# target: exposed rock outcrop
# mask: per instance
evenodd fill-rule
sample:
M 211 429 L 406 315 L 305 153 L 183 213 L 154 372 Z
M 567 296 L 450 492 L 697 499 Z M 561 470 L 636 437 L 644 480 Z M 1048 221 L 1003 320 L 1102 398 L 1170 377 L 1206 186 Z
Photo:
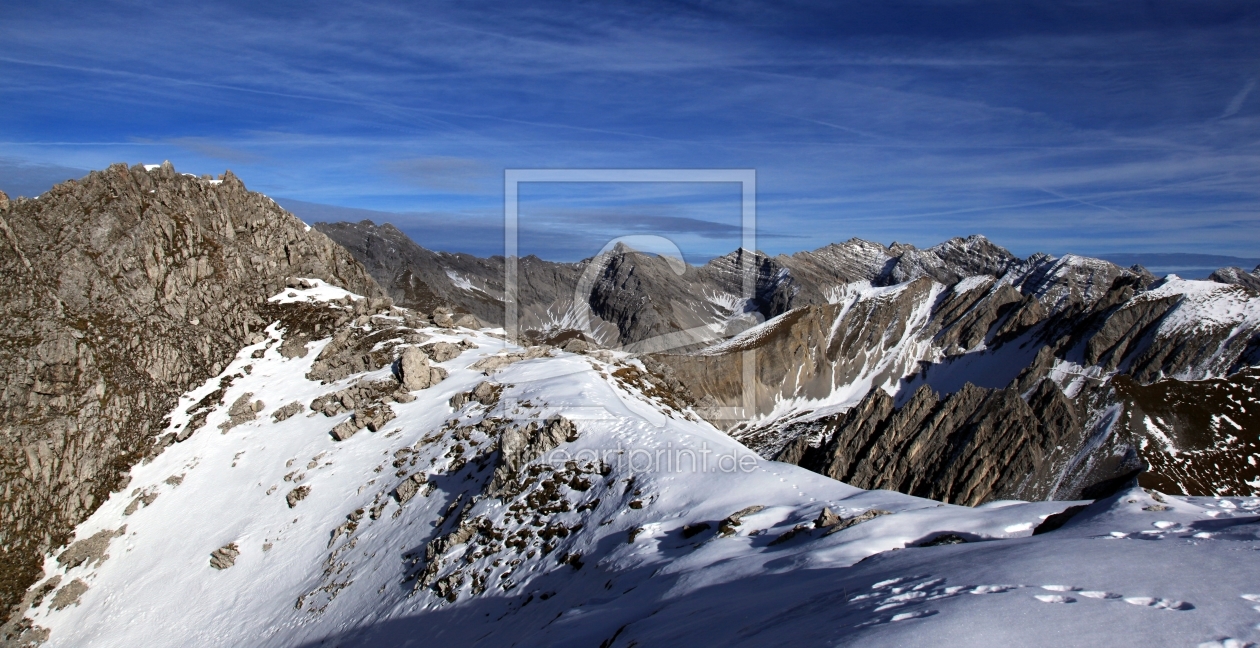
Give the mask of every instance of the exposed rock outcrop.
M 87 538 L 77 541 L 72 544 L 57 557 L 57 563 L 67 570 L 84 564 L 91 566 L 98 564 L 108 558 L 106 552 L 112 539 L 116 537 L 120 537 L 126 533 L 126 525 L 117 530 L 103 530 Z
M 394 490 L 394 496 L 400 505 L 407 502 L 418 493 L 427 480 L 426 475 L 422 472 L 418 472 L 409 476 L 400 483 Z
M 876 389 L 858 405 L 839 416 L 814 423 L 828 430 L 819 448 L 802 447 L 805 436 L 779 454 L 779 460 L 788 460 L 855 486 L 872 489 L 887 488 L 953 503 L 973 505 L 995 498 L 1036 495 L 1033 484 L 1042 485 L 1053 482 L 1052 466 L 1048 461 L 1065 438 L 1082 433 L 1072 405 L 1051 381 L 1043 381 L 1029 404 L 1012 390 L 988 390 L 968 384 L 956 393 L 943 398 L 926 385 L 919 388 L 905 405 L 896 409 L 892 397 Z
M 293 402 L 279 408 L 273 412 L 272 417 L 275 422 L 280 422 L 288 419 L 302 412 L 305 409 L 301 402 Z
M 488 409 L 493 409 L 498 402 L 503 390 L 503 386 L 489 381 L 481 381 L 471 391 L 458 393 L 450 399 L 449 404 L 454 409 L 459 409 L 469 402 L 475 402 L 479 403 Z
M 0 297 L 6 315 L 0 330 L 0 437 L 0 478 L 4 482 L 0 520 L 0 603 L 6 611 L 40 575 L 40 555 L 67 542 L 72 528 L 124 483 L 128 467 L 161 447 L 155 437 L 179 395 L 219 372 L 241 347 L 258 340 L 260 332 L 276 318 L 276 306 L 266 301 L 295 276 L 317 278 L 372 299 L 385 296 L 361 265 L 329 238 L 309 228 L 265 196 L 251 192 L 229 171 L 216 181 L 181 175 L 166 163 L 159 168 L 118 165 L 57 186 L 36 199 L 22 199 L 0 206 L 0 272 L 7 278 Z
M 517 362 L 549 356 L 552 351 L 551 347 L 545 345 L 528 347 L 524 352 L 503 353 L 484 357 L 473 363 L 472 368 L 481 370 L 488 375 L 497 370 Z
M 317 356 L 307 375 L 308 379 L 328 383 L 337 381 L 353 374 L 376 370 L 389 365 L 394 361 L 396 347 L 400 344 L 418 344 L 429 339 L 423 334 L 415 332 L 391 319 L 373 317 L 377 315 L 388 315 L 395 312 L 392 302 L 386 299 L 372 301 L 347 299 L 341 300 L 357 317 L 355 326 L 338 328 L 332 339 Z
M 229 419 L 221 424 L 220 428 L 225 432 L 242 424 L 256 419 L 258 413 L 266 407 L 262 400 L 252 400 L 253 393 L 247 393 L 240 396 L 231 406 L 228 411 Z
M 289 508 L 293 508 L 297 506 L 297 504 L 308 496 L 311 490 L 310 485 L 302 485 L 291 490 L 286 496 L 286 502 Z
M 86 582 L 76 578 L 56 592 L 49 606 L 54 610 L 60 610 L 73 605 L 77 605 L 82 595 L 90 589 Z
M 232 567 L 240 553 L 240 549 L 236 543 L 230 543 L 212 551 L 209 563 L 211 567 L 217 570 L 223 570 Z
M 499 438 L 499 456 L 492 478 L 485 492 L 491 496 L 497 496 L 510 491 L 524 465 L 565 442 L 577 440 L 578 432 L 575 425 L 566 418 L 557 416 L 549 419 L 541 425 L 532 421 L 524 425 L 513 425 L 504 430 Z
M 1260 291 L 1260 265 L 1252 271 L 1248 272 L 1238 267 L 1228 267 L 1219 269 L 1212 273 L 1208 278 L 1210 280 L 1222 283 L 1239 285 L 1256 291 Z
M 461 340 L 459 343 L 439 342 L 422 346 L 421 348 L 428 356 L 431 361 L 439 363 L 448 361 L 457 357 L 466 350 L 477 347 L 465 340 Z M 474 325 L 467 328 L 477 328 Z
M 718 535 L 723 536 L 727 536 L 734 535 L 742 524 L 743 518 L 761 511 L 765 508 L 763 505 L 752 505 L 731 514 L 719 522 L 718 529 Z

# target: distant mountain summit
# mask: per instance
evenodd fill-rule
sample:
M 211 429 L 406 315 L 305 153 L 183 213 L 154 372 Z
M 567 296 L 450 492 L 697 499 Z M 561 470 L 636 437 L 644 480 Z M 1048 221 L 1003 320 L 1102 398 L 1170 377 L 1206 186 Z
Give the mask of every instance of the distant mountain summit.
M 696 334 L 698 343 L 716 339 L 723 331 L 735 332 L 723 323 L 756 312 L 764 321 L 799 305 L 827 303 L 829 291 L 858 280 L 877 285 L 892 285 L 925 276 L 947 283 L 978 274 L 1000 274 L 1020 260 L 978 234 L 921 250 L 906 244 L 883 245 L 856 239 L 807 252 L 771 257 L 759 252 L 750 254 L 756 288 L 752 300 L 744 300 L 740 264 L 745 251 L 738 250 L 698 266 L 687 266 L 681 275 L 664 258 L 622 247 L 603 255 L 600 267 L 591 270 L 594 258 L 574 263 L 550 262 L 531 256 L 520 259 L 519 301 L 522 334 L 541 340 L 568 329 L 579 306 L 594 316 L 592 328 L 600 343 L 623 346 L 680 330 L 713 326 L 713 335 Z M 364 222 L 316 223 L 315 227 L 351 251 L 400 305 L 423 308 L 447 302 L 488 322 L 502 323 L 503 261 L 501 257 L 480 258 L 469 255 L 434 252 L 423 248 L 392 225 Z M 587 294 L 574 296 L 585 272 L 595 272 Z

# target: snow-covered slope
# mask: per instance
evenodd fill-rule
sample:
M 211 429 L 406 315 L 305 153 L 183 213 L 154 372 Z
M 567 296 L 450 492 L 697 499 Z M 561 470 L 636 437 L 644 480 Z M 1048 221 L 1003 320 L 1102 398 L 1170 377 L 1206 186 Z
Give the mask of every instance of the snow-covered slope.
M 1260 639 L 1260 565 L 1256 499 L 1173 498 L 1134 489 L 1088 507 L 1059 530 L 1031 535 L 1071 502 L 995 502 L 977 509 L 944 504 L 887 491 L 863 491 L 803 469 L 761 458 L 655 389 L 639 362 L 608 351 L 582 355 L 507 347 L 496 331 L 424 328 L 425 344 L 448 342 L 468 350 L 435 364 L 450 374 L 442 381 L 385 404 L 395 416 L 338 442 L 328 432 L 352 416 L 334 405 L 319 413 L 331 393 L 396 380 L 389 366 L 324 385 L 305 378 L 330 340 L 310 341 L 305 357 L 280 352 L 285 332 L 271 326 L 267 340 L 242 350 L 221 376 L 187 395 L 169 422 L 173 433 L 190 424 L 188 408 L 223 389 L 203 428 L 132 471 L 132 481 L 77 529 L 75 545 L 46 559 L 40 597 L 27 617 L 48 632 L 49 646 L 320 645 L 1027 645 L 1195 645 L 1201 642 Z M 397 322 L 378 316 L 357 321 L 363 329 Z M 297 291 L 297 302 L 327 289 Z M 365 408 L 340 396 L 341 409 Z

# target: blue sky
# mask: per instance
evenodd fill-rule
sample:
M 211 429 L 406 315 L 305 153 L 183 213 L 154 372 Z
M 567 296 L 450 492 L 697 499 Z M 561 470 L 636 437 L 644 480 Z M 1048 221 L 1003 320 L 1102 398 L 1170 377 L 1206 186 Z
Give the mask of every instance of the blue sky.
M 9 190 L 80 169 L 170 159 L 182 171 L 217 174 L 230 167 L 252 188 L 280 199 L 351 208 L 339 214 L 393 221 L 427 247 L 487 254 L 502 251 L 503 168 L 754 168 L 758 175 L 759 248 L 772 253 L 797 251 L 852 237 L 930 245 L 955 235 L 982 233 L 1017 253 L 1177 252 L 1260 255 L 1260 5 L 1246 2 L 1001 2 L 423 3 L 8 2 L 0 9 L 0 187 Z M 738 192 L 729 186 L 667 185 L 565 186 L 523 190 L 523 251 L 566 261 L 593 254 L 610 236 L 651 232 L 675 238 L 691 260 L 723 253 L 738 245 Z

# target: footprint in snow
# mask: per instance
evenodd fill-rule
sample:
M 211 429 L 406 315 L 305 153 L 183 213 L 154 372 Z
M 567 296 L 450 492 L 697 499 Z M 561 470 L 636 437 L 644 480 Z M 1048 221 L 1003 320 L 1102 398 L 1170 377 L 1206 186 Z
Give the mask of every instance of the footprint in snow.
M 1255 648 L 1256 644 L 1233 638 L 1226 638 L 1217 640 L 1200 643 L 1197 648 Z
M 1041 589 L 1053 592 L 1071 593 L 1078 596 L 1091 599 L 1108 600 L 1122 599 L 1133 605 L 1158 609 L 1183 610 L 1189 610 L 1196 609 L 1194 605 L 1188 602 L 1151 597 L 1134 597 L 1124 598 L 1122 594 L 1099 590 L 1085 590 L 1080 587 L 1065 585 L 1050 584 L 1040 586 Z M 1045 603 L 1067 603 L 1076 602 L 1075 598 L 1061 594 L 1038 594 L 1033 597 Z M 1241 595 L 1246 599 L 1260 601 L 1260 595 Z
M 896 608 L 903 608 L 966 594 L 993 594 L 1007 592 L 1029 586 L 1016 584 L 989 584 L 969 586 L 945 586 L 945 579 L 922 576 L 892 578 L 874 583 L 869 592 L 850 597 L 849 602 L 876 614 L 885 613 L 857 624 L 858 627 L 915 619 L 938 614 L 937 610 L 923 609 L 894 612 Z M 1055 593 L 1035 594 L 1034 598 L 1042 602 L 1065 604 L 1075 603 L 1078 599 L 1066 593 L 1096 599 L 1119 599 L 1122 595 L 1104 591 L 1086 590 L 1078 586 L 1050 584 L 1039 586 L 1044 590 Z M 1186 609 L 1173 607 L 1181 603 L 1174 601 L 1163 605 L 1172 609 Z
M 855 627 L 865 627 L 923 618 L 938 614 L 938 610 L 918 610 L 895 614 L 891 616 L 878 617 L 855 625 Z
M 1150 597 L 1130 597 L 1123 600 L 1131 605 L 1150 607 L 1157 609 L 1166 609 L 1182 611 L 1195 609 L 1193 605 L 1188 602 Z
M 1097 591 L 1091 590 L 1089 591 L 1082 591 L 1078 592 L 1079 595 L 1087 598 L 1098 599 L 1118 599 L 1123 598 L 1123 595 L 1105 591 Z
M 933 610 L 921 610 L 919 611 L 900 613 L 891 617 L 890 622 L 896 622 L 925 617 L 937 614 L 937 611 Z
M 913 579 L 907 577 L 898 577 L 889 579 L 875 583 L 871 587 L 871 589 L 876 590 L 883 589 L 902 582 Z
M 1018 585 L 1002 585 L 979 585 L 971 588 L 970 593 L 973 594 L 989 594 L 1006 592 L 1018 588 Z
M 977 588 L 973 586 L 946 586 L 945 578 L 933 578 L 927 575 L 893 577 L 876 583 L 870 586 L 870 591 L 847 598 L 848 602 L 856 607 L 860 614 L 865 613 L 870 615 L 854 626 L 861 627 L 918 619 L 939 614 L 937 609 L 911 609 L 923 604 L 974 592 Z M 1018 587 L 1013 585 L 980 586 L 982 593 L 1004 591 Z

